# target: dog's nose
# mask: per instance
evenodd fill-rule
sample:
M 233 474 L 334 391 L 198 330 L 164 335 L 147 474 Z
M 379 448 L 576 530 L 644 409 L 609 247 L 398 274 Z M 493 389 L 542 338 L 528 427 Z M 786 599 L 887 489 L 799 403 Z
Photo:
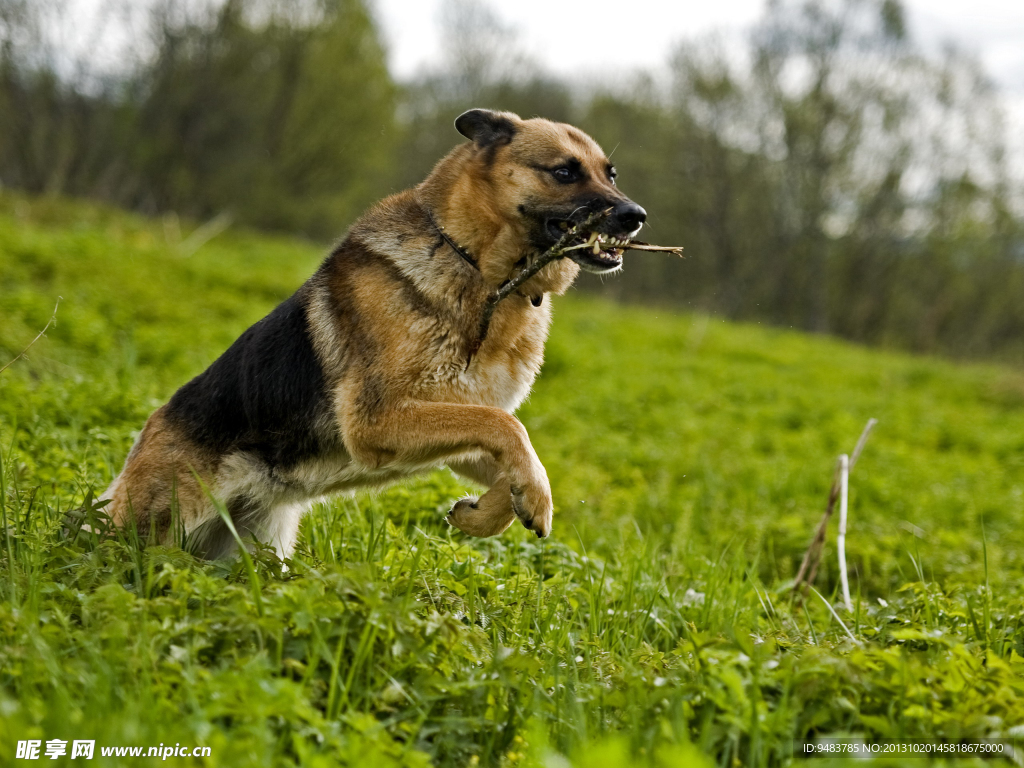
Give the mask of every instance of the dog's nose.
M 616 231 L 625 232 L 631 232 L 639 228 L 646 221 L 646 211 L 640 206 L 632 202 L 626 202 L 616 206 L 611 215 L 611 224 Z

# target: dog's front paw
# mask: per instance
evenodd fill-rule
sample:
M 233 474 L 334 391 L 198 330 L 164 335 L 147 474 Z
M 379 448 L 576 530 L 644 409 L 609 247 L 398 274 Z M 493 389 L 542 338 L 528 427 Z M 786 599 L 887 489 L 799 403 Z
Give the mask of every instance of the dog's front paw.
M 478 497 L 472 496 L 467 496 L 457 500 L 445 518 L 446 522 L 455 527 L 466 532 L 463 526 L 469 520 L 473 519 L 474 514 L 478 509 Z
M 543 538 L 550 534 L 552 524 L 553 506 L 551 491 L 546 475 L 544 473 L 538 480 L 532 483 L 511 487 L 512 505 L 517 516 L 526 528 L 535 532 L 538 537 Z
M 500 534 L 514 521 L 515 517 L 510 508 L 507 496 L 490 491 L 481 498 L 470 496 L 457 500 L 446 517 L 447 522 L 470 536 L 479 537 L 488 537 Z

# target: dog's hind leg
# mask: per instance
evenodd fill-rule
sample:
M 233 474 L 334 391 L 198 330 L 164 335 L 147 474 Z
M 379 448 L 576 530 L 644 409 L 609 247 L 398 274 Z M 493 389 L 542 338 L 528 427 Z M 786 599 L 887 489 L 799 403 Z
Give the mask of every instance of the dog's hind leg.
M 167 419 L 165 406 L 152 414 L 128 455 L 123 469 L 99 499 L 109 501 L 104 510 L 115 526 L 122 529 L 135 528 L 141 540 L 146 541 L 151 538 L 164 545 L 180 544 L 181 531 L 192 531 L 211 516 L 212 509 L 203 486 L 212 477 L 215 456 L 190 440 L 178 425 Z
M 207 499 L 208 507 L 202 523 L 187 533 L 187 547 L 195 556 L 208 560 L 215 560 L 237 556 L 238 546 L 235 537 L 212 499 Z M 262 505 L 245 495 L 236 495 L 225 502 L 225 507 L 238 536 L 244 543 L 253 537 L 253 523 L 262 519 L 265 513 Z
M 278 556 L 283 559 L 291 556 L 297 540 L 302 516 L 308 508 L 308 504 L 296 503 L 281 503 L 270 508 L 262 519 L 258 521 L 253 531 L 259 539 L 273 545 Z
M 504 532 L 516 519 L 509 480 L 488 455 L 475 459 L 454 460 L 447 463 L 449 468 L 456 473 L 476 483 L 491 487 L 482 497 L 466 497 L 456 502 L 446 519 L 452 525 L 467 534 L 476 537 L 490 537 Z
M 226 504 L 231 519 L 239 538 L 248 546 L 253 539 L 273 546 L 278 556 L 282 559 L 291 555 L 297 539 L 300 520 L 306 506 L 295 503 L 291 504 L 258 502 L 247 496 L 237 496 Z M 189 536 L 189 548 L 196 556 L 211 560 L 232 557 L 237 553 L 237 541 L 225 522 L 215 510 L 212 515 Z
M 237 544 L 226 523 L 218 515 L 208 519 L 187 534 L 185 548 L 198 558 L 209 560 L 214 560 L 228 558 L 237 552 Z

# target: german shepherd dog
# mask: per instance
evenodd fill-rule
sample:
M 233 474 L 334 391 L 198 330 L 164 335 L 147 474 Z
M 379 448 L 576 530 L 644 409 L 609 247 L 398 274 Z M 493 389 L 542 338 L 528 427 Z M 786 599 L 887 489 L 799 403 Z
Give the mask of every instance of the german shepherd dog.
M 454 126 L 467 140 L 442 159 L 420 185 L 380 201 L 357 221 L 312 276 L 292 296 L 241 335 L 222 356 L 151 415 L 128 456 L 124 468 L 103 495 L 114 524 L 153 532 L 165 544 L 183 531 L 193 552 L 209 559 L 234 553 L 235 539 L 217 509 L 222 504 L 238 533 L 272 545 L 283 558 L 293 551 L 302 514 L 312 502 L 327 495 L 386 484 L 442 465 L 488 489 L 482 496 L 456 500 L 446 520 L 469 536 L 486 537 L 502 533 L 516 518 L 542 538 L 551 531 L 553 506 L 548 477 L 523 425 L 512 414 L 528 394 L 540 368 L 552 313 L 547 294 L 563 294 L 582 269 L 605 275 L 621 268 L 623 238 L 637 234 L 646 212 L 616 189 L 614 167 L 594 140 L 573 126 L 476 108 L 460 116 Z M 485 302 L 504 282 L 596 211 L 611 211 L 597 226 L 597 244 L 549 264 L 496 307 L 485 340 L 477 348 L 477 334 Z

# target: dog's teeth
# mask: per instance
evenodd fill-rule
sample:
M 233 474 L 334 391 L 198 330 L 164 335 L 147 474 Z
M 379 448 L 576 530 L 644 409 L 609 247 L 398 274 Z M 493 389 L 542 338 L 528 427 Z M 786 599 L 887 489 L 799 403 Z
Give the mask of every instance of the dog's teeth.
M 598 240 L 599 236 L 597 232 L 591 232 L 587 241 L 587 244 L 594 244 Z
M 592 251 L 595 256 L 600 254 L 601 252 L 601 246 L 600 242 L 595 242 L 593 245 Z

